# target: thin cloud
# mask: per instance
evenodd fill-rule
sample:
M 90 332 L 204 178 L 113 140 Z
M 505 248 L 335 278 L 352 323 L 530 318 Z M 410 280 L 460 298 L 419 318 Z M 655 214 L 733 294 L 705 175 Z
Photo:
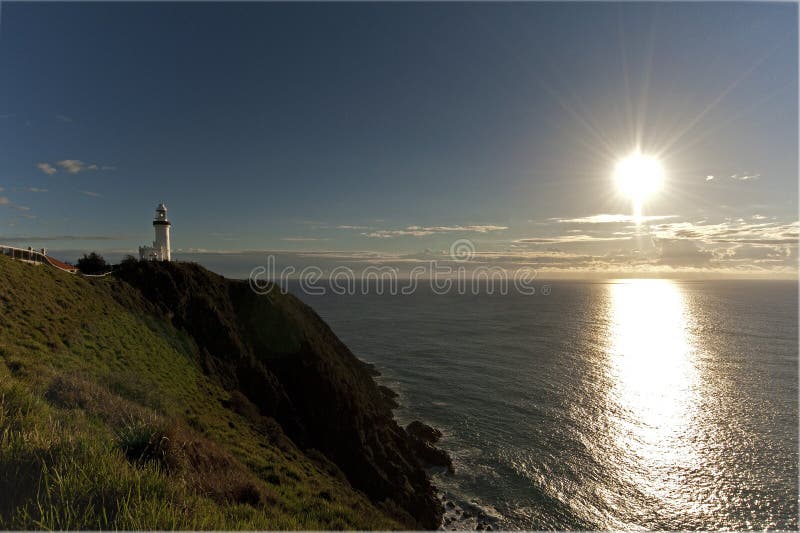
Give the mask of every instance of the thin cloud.
M 678 215 L 658 215 L 644 216 L 637 218 L 629 214 L 599 214 L 586 217 L 574 218 L 552 218 L 548 220 L 559 223 L 584 224 L 598 224 L 621 223 L 632 223 L 638 220 L 645 222 L 671 219 L 678 218 Z
M 58 114 L 57 116 L 56 114 L 56 119 L 62 122 L 69 123 L 73 122 L 73 119 L 70 117 L 62 114 Z
M 50 191 L 48 189 L 33 187 L 29 187 L 24 189 L 23 190 L 27 192 L 38 193 L 46 193 Z
M 629 237 L 614 236 L 604 237 L 595 236 L 583 234 L 573 235 L 575 234 L 552 237 L 535 237 L 518 239 L 512 242 L 519 244 L 561 244 L 584 243 L 598 242 L 617 241 L 628 241 Z
M 365 232 L 360 235 L 372 238 L 379 238 L 383 239 L 408 236 L 415 237 L 423 237 L 437 234 L 441 234 L 457 232 L 466 233 L 484 233 L 507 230 L 508 226 L 490 225 L 429 226 L 419 226 L 413 225 L 403 229 L 389 230 L 378 230 L 370 232 Z
M 711 181 L 715 179 L 715 176 L 713 175 L 708 175 L 705 177 L 705 181 Z
M 83 194 L 92 197 L 102 197 L 102 194 L 96 192 L 90 191 L 81 191 Z
M 100 170 L 105 171 L 111 171 L 116 170 L 116 166 L 102 165 L 95 163 L 90 163 L 88 164 L 81 160 L 73 159 L 67 159 L 56 162 L 56 165 L 60 167 L 67 172 L 71 174 L 78 174 L 87 171 L 96 171 Z M 41 163 L 37 166 L 46 173 L 51 174 L 57 171 L 56 169 L 47 163 Z M 43 168 L 42 165 L 46 165 L 53 172 L 49 172 Z
M 386 239 L 390 238 L 407 236 L 420 237 L 429 236 L 435 233 L 431 231 L 417 230 L 379 230 L 377 231 L 360 233 L 364 237 Z
M 38 169 L 47 175 L 52 175 L 56 173 L 57 169 L 48 163 L 44 162 L 43 162 L 36 165 Z
M 80 160 L 75 160 L 70 159 L 57 162 L 57 165 L 64 169 L 67 172 L 71 174 L 78 174 L 86 168 L 85 163 Z
M 691 239 L 704 242 L 708 244 L 719 243 L 786 244 L 796 244 L 800 227 L 800 223 L 796 221 L 791 223 L 763 222 L 762 219 L 753 218 L 759 222 L 749 222 L 744 219 L 731 219 L 715 224 L 704 224 L 688 222 L 666 223 L 653 226 L 651 230 L 654 237 L 662 239 Z
M 685 239 L 663 239 L 656 242 L 658 250 L 658 264 L 667 265 L 673 267 L 702 267 L 709 266 L 714 256 L 712 252 L 708 250 L 702 249 L 694 241 Z
M 305 242 L 324 241 L 329 239 L 324 238 L 306 237 L 285 237 L 280 240 L 290 242 Z
M 754 244 L 768 245 L 783 244 L 798 244 L 798 235 L 782 238 L 769 238 L 753 239 L 749 238 L 739 239 L 718 239 L 713 242 L 720 243 Z
M 508 226 L 490 225 L 468 225 L 466 226 L 427 226 L 423 227 L 419 226 L 410 226 L 406 229 L 410 230 L 429 231 L 436 233 L 455 232 L 466 232 L 483 233 L 507 230 Z
M 760 179 L 761 175 L 757 174 L 743 173 L 745 174 L 734 174 L 730 176 L 730 178 L 739 181 L 745 181 L 756 180 Z
M 30 207 L 13 203 L 8 197 L 4 196 L 0 196 L 0 205 L 6 206 L 14 210 L 24 212 L 30 211 Z

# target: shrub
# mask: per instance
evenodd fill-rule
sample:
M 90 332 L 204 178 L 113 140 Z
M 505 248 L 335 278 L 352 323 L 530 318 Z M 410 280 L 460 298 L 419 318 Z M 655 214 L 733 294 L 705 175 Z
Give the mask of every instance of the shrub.
M 87 274 L 101 274 L 109 271 L 110 267 L 103 257 L 95 252 L 91 252 L 90 254 L 84 254 L 77 262 L 77 266 L 82 273 Z

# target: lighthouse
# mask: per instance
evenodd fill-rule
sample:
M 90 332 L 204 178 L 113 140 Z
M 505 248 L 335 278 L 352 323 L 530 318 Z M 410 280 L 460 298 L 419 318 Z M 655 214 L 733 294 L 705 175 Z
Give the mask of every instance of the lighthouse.
M 156 207 L 156 214 L 152 223 L 154 228 L 155 236 L 152 247 L 148 246 L 139 247 L 139 255 L 141 260 L 171 261 L 170 230 L 171 224 L 167 217 L 167 209 L 163 202 Z

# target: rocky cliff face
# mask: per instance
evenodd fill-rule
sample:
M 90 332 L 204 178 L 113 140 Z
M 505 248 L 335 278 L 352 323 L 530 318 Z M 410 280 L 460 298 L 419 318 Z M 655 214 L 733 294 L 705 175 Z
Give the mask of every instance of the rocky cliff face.
M 415 454 L 420 442 L 396 424 L 391 411 L 393 399 L 375 383 L 368 367 L 355 357 L 313 310 L 293 296 L 279 293 L 277 288 L 265 296 L 253 293 L 246 282 L 225 279 L 193 264 L 128 262 L 120 267 L 117 276 L 136 288 L 178 328 L 186 331 L 196 343 L 204 372 L 243 399 L 227 407 L 274 419 L 300 449 L 319 451 L 342 470 L 350 484 L 410 527 L 432 529 L 439 527 L 443 511 L 428 477 Z

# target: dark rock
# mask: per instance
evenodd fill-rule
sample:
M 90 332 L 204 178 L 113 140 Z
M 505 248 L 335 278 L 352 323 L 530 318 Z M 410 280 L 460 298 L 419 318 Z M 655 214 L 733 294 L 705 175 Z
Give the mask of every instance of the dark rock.
M 399 395 L 394 391 L 388 387 L 379 384 L 378 388 L 385 402 L 389 409 L 396 409 L 400 406 L 396 399 Z
M 455 508 L 455 504 L 451 501 L 447 501 L 445 505 L 446 505 L 446 507 L 451 509 Z
M 454 472 L 452 461 L 448 453 L 434 446 L 442 436 L 441 431 L 418 421 L 412 421 L 406 428 L 406 432 L 410 439 L 413 452 L 422 462 L 432 466 L 437 466 L 446 467 L 450 473 Z
M 441 431 L 419 421 L 414 421 L 406 426 L 406 431 L 410 436 L 432 445 L 437 443 L 441 439 L 442 435 Z
M 359 362 L 363 367 L 371 376 L 375 377 L 379 377 L 381 374 L 376 368 L 374 364 L 365 362 L 359 360 Z

